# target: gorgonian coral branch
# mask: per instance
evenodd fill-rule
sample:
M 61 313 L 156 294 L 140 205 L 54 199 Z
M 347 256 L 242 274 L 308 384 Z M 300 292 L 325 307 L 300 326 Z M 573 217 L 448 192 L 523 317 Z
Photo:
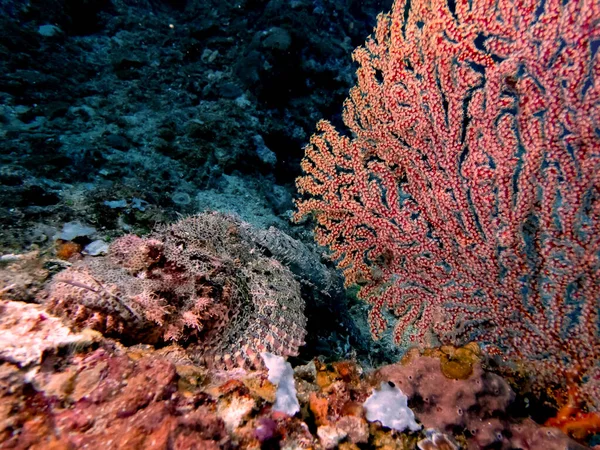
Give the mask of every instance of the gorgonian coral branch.
M 369 300 L 371 333 L 378 338 L 388 325 L 383 312 L 390 310 L 399 318 L 393 335 L 398 342 L 408 337 L 422 343 L 430 330 L 446 341 L 475 338 L 501 348 L 508 356 L 530 360 L 547 356 L 539 366 L 557 379 L 575 368 L 590 378 L 598 375 L 600 280 L 600 122 L 600 63 L 597 51 L 600 41 L 600 9 L 598 1 L 490 1 L 396 0 L 390 14 L 381 14 L 373 37 L 353 54 L 359 65 L 358 82 L 346 100 L 343 119 L 352 137 L 343 136 L 324 120 L 308 145 L 297 185 L 304 197 L 298 203 L 297 220 L 309 214 L 315 216 L 317 242 L 328 246 L 349 284 L 361 284 L 360 296 Z

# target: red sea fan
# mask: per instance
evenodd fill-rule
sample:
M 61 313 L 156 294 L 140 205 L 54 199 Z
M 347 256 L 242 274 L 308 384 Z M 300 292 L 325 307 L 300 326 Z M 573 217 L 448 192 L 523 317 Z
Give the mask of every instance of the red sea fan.
M 387 327 L 386 310 L 397 316 L 394 340 L 424 343 L 431 332 L 446 343 L 475 339 L 501 350 L 508 357 L 533 363 L 549 380 L 561 383 L 571 371 L 579 372 L 588 398 L 600 398 L 597 386 L 600 352 L 599 320 L 600 296 L 600 74 L 600 8 L 597 0 L 567 1 L 558 0 L 490 1 L 396 0 L 390 14 L 380 15 L 375 35 L 353 54 L 359 65 L 357 86 L 350 91 L 343 118 L 352 136 L 341 135 L 329 122 L 322 121 L 307 148 L 302 165 L 305 174 L 296 181 L 302 195 L 296 217 L 315 216 L 317 242 L 328 246 L 349 284 L 360 284 L 360 295 L 372 305 L 369 318 L 372 334 L 379 338 Z

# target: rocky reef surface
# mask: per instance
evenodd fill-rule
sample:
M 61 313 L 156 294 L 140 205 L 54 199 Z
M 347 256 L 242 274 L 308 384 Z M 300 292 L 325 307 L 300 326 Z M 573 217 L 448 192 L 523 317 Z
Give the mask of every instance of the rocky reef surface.
M 400 362 L 368 372 L 354 361 L 324 362 L 318 358 L 294 368 L 293 375 L 299 411 L 292 416 L 274 408 L 280 391 L 270 380 L 269 371 L 241 369 L 223 370 L 194 363 L 184 348 L 177 344 L 160 347 L 144 344 L 126 345 L 88 329 L 74 333 L 39 305 L 4 300 L 0 304 L 0 361 L 0 449 L 66 449 L 89 448 L 133 449 L 219 449 L 236 448 L 259 449 L 480 449 L 585 449 L 558 429 L 544 427 L 525 417 L 513 390 L 503 378 L 484 369 L 484 361 L 476 345 L 411 352 Z M 384 387 L 402 390 L 418 424 L 411 429 L 384 427 L 385 417 L 374 420 L 367 415 L 364 405 L 374 391 L 385 392 Z

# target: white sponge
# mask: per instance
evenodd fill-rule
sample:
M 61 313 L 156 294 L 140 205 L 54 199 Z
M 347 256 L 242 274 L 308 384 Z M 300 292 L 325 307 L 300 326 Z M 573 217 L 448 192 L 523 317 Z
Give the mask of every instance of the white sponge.
M 416 423 L 413 411 L 408 407 L 407 402 L 408 398 L 400 389 L 390 386 L 387 382 L 382 382 L 379 390 L 374 390 L 372 394 L 363 405 L 367 412 L 367 420 L 371 422 L 378 421 L 384 426 L 399 431 L 403 431 L 407 428 L 414 432 L 418 430 L 422 427 Z
M 264 351 L 261 355 L 269 371 L 268 380 L 272 383 L 277 386 L 276 397 L 276 401 L 273 407 L 274 410 L 283 412 L 291 416 L 295 415 L 300 409 L 293 377 L 294 373 L 290 364 L 282 357 Z

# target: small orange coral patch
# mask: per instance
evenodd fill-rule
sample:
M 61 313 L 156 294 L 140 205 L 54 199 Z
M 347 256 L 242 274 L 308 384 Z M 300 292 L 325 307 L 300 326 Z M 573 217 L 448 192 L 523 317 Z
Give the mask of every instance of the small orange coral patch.
M 354 382 L 358 382 L 359 378 L 359 375 L 356 364 L 352 361 L 342 361 L 334 363 L 334 368 L 337 373 L 342 380 L 347 383 Z
M 600 432 L 600 414 L 596 412 L 583 412 L 579 405 L 581 403 L 578 399 L 577 390 L 577 386 L 573 385 L 569 388 L 569 399 L 568 403 L 559 409 L 556 416 L 546 421 L 545 426 L 554 427 L 558 428 L 566 434 L 577 440 L 583 440 L 592 435 Z
M 316 383 L 321 389 L 325 389 L 332 383 L 336 380 L 336 374 L 332 367 L 332 366 L 322 363 L 321 361 L 315 360 L 315 364 L 317 371 L 316 379 Z
M 328 415 L 328 408 L 329 406 L 327 398 L 323 398 L 318 396 L 315 392 L 311 392 L 309 399 L 309 407 L 315 418 L 315 422 L 318 426 L 325 425 L 329 424 Z
M 55 245 L 56 247 L 56 255 L 59 259 L 63 260 L 67 260 L 75 255 L 80 253 L 82 249 L 81 245 L 71 241 L 63 241 L 65 240 L 57 240 Z
M 246 395 L 247 389 L 243 382 L 235 379 L 232 379 L 219 386 L 218 390 L 219 394 L 223 395 L 227 395 L 233 392 L 239 391 Z

